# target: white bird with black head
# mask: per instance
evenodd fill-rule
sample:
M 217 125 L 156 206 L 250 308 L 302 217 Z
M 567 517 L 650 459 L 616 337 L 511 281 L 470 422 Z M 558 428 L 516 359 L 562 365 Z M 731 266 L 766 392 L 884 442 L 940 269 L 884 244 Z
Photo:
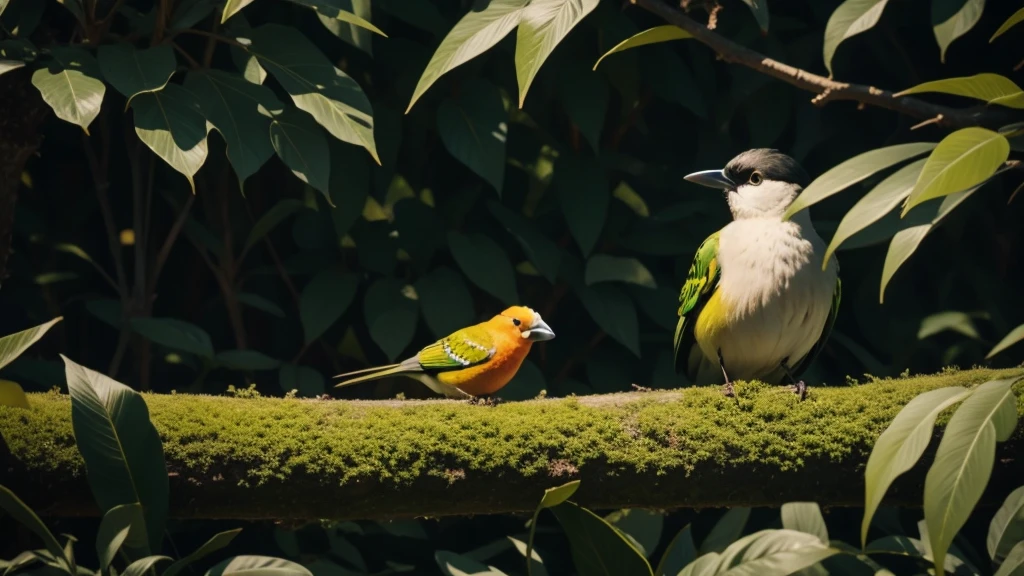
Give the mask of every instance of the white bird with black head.
M 737 155 L 721 170 L 709 170 L 686 175 L 688 181 L 723 191 L 734 220 L 707 238 L 698 249 L 680 295 L 679 319 L 674 338 L 676 372 L 684 371 L 695 384 L 724 384 L 726 395 L 733 395 L 732 381 L 756 379 L 777 385 L 787 378 L 803 399 L 807 388 L 799 376 L 816 357 L 830 333 L 836 317 L 841 293 L 837 262 L 834 255 L 823 269 L 822 260 L 826 245 L 813 228 L 806 209 L 783 221 L 783 214 L 810 179 L 796 160 L 774 149 L 753 149 Z

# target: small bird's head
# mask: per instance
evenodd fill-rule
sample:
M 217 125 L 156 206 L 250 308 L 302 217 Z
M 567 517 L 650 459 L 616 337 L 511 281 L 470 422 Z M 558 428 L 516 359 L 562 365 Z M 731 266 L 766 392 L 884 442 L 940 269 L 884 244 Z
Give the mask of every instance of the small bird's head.
M 521 306 L 513 306 L 506 309 L 492 320 L 501 324 L 506 324 L 517 330 L 522 338 L 532 342 L 551 340 L 556 336 L 551 329 L 542 319 L 540 314 L 530 308 Z
M 746 151 L 733 158 L 723 170 L 710 170 L 692 173 L 684 178 L 688 181 L 725 191 L 730 209 L 735 219 L 781 217 L 791 203 L 811 179 L 795 159 L 774 149 L 759 148 Z

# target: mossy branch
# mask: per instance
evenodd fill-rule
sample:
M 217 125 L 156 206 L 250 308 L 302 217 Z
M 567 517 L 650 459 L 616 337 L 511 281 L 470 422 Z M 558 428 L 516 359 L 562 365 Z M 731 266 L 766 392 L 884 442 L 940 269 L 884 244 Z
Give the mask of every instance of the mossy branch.
M 1002 370 L 975 369 L 831 388 L 813 387 L 804 403 L 784 389 L 756 383 L 738 384 L 739 406 L 715 387 L 536 400 L 487 406 L 455 401 L 344 401 L 145 394 L 153 421 L 162 438 L 171 481 L 171 516 L 186 518 L 360 519 L 532 511 L 544 489 L 576 478 L 583 481 L 575 500 L 591 508 L 643 507 L 656 509 L 773 504 L 809 499 L 831 506 L 860 506 L 863 498 L 863 470 L 873 442 L 906 403 L 919 393 L 944 386 L 971 385 L 1024 373 L 1024 369 Z M 51 393 L 30 395 L 31 410 L 0 407 L 0 479 L 44 515 L 96 515 L 84 476 L 84 465 L 74 445 L 68 396 Z M 1024 476 L 1024 459 L 1019 458 L 1024 426 L 1001 447 L 987 500 L 1002 496 Z M 920 506 L 924 463 L 897 482 L 887 497 L 890 504 Z

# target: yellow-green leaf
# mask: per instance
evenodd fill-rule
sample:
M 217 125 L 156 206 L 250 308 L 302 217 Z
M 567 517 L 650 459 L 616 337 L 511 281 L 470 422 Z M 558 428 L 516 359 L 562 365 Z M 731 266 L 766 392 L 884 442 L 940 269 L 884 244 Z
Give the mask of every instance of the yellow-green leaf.
M 33 344 L 39 340 L 51 327 L 62 320 L 62 317 L 57 317 L 43 324 L 0 338 L 0 368 L 5 367 L 16 359 Z
M 232 16 L 253 2 L 255 0 L 227 0 L 223 9 L 221 22 L 222 24 L 228 20 Z
M 30 407 L 25 393 L 21 386 L 15 382 L 7 380 L 0 380 L 0 406 L 6 406 L 29 409 Z
M 1000 353 L 1008 348 L 1024 339 L 1024 323 L 1011 331 L 997 344 L 996 344 L 986 356 L 986 360 Z
M 972 315 L 959 311 L 946 311 L 929 315 L 921 321 L 917 336 L 919 340 L 924 339 L 945 331 L 953 331 L 973 339 L 979 339 L 980 337 L 974 324 Z
M 998 564 L 1006 560 L 1015 544 L 1024 542 L 1024 485 L 1012 492 L 1005 500 L 1003 504 L 993 517 L 989 529 L 986 541 L 987 549 L 993 562 Z
M 1021 8 L 1008 18 L 997 30 L 989 40 L 990 43 L 1010 29 L 1024 20 L 1024 8 Z
M 168 44 L 161 44 L 141 51 L 128 43 L 101 45 L 98 50 L 98 63 L 105 79 L 117 90 L 127 97 L 129 107 L 135 96 L 141 93 L 159 91 L 166 85 L 175 71 L 177 64 L 173 50 Z
M 634 35 L 621 42 L 602 55 L 597 61 L 593 68 L 595 70 L 602 60 L 612 54 L 633 48 L 645 45 L 683 39 L 692 38 L 692 35 L 686 31 L 674 25 L 664 25 L 649 29 Z
M 294 175 L 323 194 L 329 204 L 333 206 L 329 186 L 331 166 L 327 139 L 322 130 L 308 115 L 291 108 L 287 108 L 274 116 L 270 124 L 270 141 L 279 158 L 287 165 Z
M 4 59 L 0 59 L 0 75 L 25 66 L 25 62 L 21 61 L 10 60 Z
M 826 26 L 824 37 L 823 57 L 826 68 L 831 76 L 833 72 L 832 65 L 832 59 L 837 48 L 844 40 L 868 30 L 875 26 L 879 20 L 888 0 L 845 0 L 831 15 Z
M 931 20 L 934 34 L 940 49 L 940 61 L 944 63 L 947 50 L 951 43 L 968 32 L 980 20 L 985 4 L 985 0 L 932 0 L 931 13 Z
M 1006 160 L 1009 156 L 1010 146 L 1006 138 L 997 132 L 977 127 L 971 127 L 959 130 L 945 137 L 935 148 L 928 158 L 904 207 L 901 215 L 906 215 L 911 209 L 925 201 L 963 191 L 986 182 Z
M 382 36 L 387 37 L 385 33 L 366 19 L 352 12 L 350 8 L 352 0 L 290 0 L 294 3 L 315 9 L 321 15 L 365 29 Z
M 952 78 L 928 82 L 913 87 L 895 94 L 895 96 L 931 92 L 945 93 L 982 100 L 990 104 L 996 104 L 1013 108 L 1024 109 L 1024 92 L 1012 80 L 1000 75 L 989 73 L 982 73 L 974 76 Z
M 51 52 L 54 61 L 48 66 L 37 70 L 32 75 L 32 83 L 40 92 L 43 99 L 60 119 L 80 126 L 88 135 L 88 127 L 99 113 L 106 87 L 100 76 L 99 67 L 95 59 L 87 51 L 74 47 L 54 47 Z
M 515 60 L 519 91 L 519 108 L 522 108 L 528 89 L 544 62 L 562 39 L 585 17 L 598 6 L 599 0 L 532 0 L 522 13 L 517 34 Z
M 174 83 L 157 92 L 144 92 L 137 95 L 130 104 L 134 112 L 135 129 L 138 136 L 152 151 L 187 178 L 193 192 L 195 188 L 193 177 L 206 160 L 208 149 L 207 143 L 208 125 L 195 96 L 187 90 Z
M 635 213 L 639 216 L 646 218 L 651 215 L 645 201 L 626 181 L 621 181 L 613 191 L 613 197 L 623 202 Z
M 815 536 L 819 539 L 822 544 L 828 545 L 829 541 L 828 531 L 819 505 L 814 502 L 789 502 L 782 505 L 780 512 L 783 528 L 801 532 Z

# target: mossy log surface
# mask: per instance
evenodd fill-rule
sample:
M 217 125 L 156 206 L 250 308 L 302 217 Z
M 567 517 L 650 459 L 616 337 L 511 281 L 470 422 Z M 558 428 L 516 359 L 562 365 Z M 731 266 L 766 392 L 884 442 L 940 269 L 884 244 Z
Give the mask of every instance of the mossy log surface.
M 171 481 L 171 516 L 183 518 L 363 519 L 518 512 L 532 510 L 546 488 L 581 478 L 575 501 L 592 508 L 637 507 L 659 509 L 776 504 L 809 499 L 831 506 L 861 506 L 863 498 L 863 472 L 873 442 L 906 403 L 921 392 L 951 385 L 973 386 L 988 380 L 1023 375 L 1024 370 L 976 370 L 868 382 L 852 386 L 811 388 L 805 402 L 783 388 L 754 383 L 737 384 L 738 403 L 723 396 L 717 387 L 535 400 L 487 406 L 455 401 L 344 401 L 144 394 L 163 444 Z M 0 407 L 0 480 L 44 515 L 89 515 L 98 513 L 86 486 L 84 465 L 74 445 L 69 396 L 57 393 L 29 394 L 30 410 Z M 1001 444 L 986 501 L 1000 498 L 1024 479 L 1023 425 L 1009 442 Z M 888 495 L 890 504 L 920 506 L 925 467 L 923 463 L 899 480 Z M 1016 384 L 1019 413 L 1024 413 L 1024 382 Z

